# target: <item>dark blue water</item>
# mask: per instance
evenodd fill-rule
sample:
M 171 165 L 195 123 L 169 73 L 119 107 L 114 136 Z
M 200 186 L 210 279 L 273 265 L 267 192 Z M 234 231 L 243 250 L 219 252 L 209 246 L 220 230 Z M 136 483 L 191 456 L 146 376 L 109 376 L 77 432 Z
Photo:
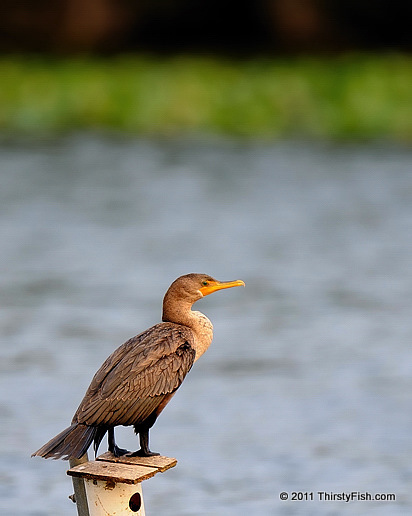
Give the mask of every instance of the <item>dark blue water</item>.
M 74 516 L 76 507 L 66 498 L 72 491 L 66 462 L 31 459 L 30 454 L 69 423 L 90 379 L 107 355 L 128 338 L 160 320 L 161 299 L 171 280 L 187 272 L 204 272 L 223 280 L 243 278 L 247 288 L 222 291 L 196 304 L 215 324 L 215 340 L 206 355 L 197 363 L 151 433 L 152 449 L 177 458 L 179 466 L 143 484 L 147 514 L 181 516 L 410 514 L 412 510 L 412 414 L 411 410 L 412 364 L 412 151 L 383 147 L 340 147 L 297 144 L 260 145 L 228 143 L 121 141 L 81 135 L 70 139 L 38 145 L 3 145 L 0 150 L 0 330 L 1 334 L 0 381 L 0 508 L 3 515 Z M 319 501 L 318 492 L 347 492 L 394 493 L 397 501 Z M 280 501 L 280 492 L 313 492 L 314 501 Z M 118 431 L 119 444 L 134 450 L 138 444 L 130 428 Z

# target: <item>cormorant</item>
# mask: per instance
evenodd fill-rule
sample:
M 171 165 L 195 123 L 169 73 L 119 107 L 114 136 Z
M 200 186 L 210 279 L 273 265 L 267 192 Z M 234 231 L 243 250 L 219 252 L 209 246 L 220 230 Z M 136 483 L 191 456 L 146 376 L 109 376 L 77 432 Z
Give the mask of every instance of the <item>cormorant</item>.
M 192 311 L 192 305 L 201 298 L 216 291 L 227 288 L 244 285 L 243 281 L 220 282 L 207 275 L 191 273 L 180 277 L 173 282 L 164 296 L 162 322 L 157 324 L 127 341 L 109 356 L 94 376 L 90 385 L 72 420 L 72 424 L 31 455 L 57 459 L 79 458 L 84 455 L 93 441 L 95 454 L 106 432 L 108 433 L 108 448 L 116 457 L 126 454 L 127 450 L 119 448 L 115 442 L 114 427 L 120 425 L 126 426 L 133 425 L 135 432 L 139 435 L 140 449 L 128 456 L 146 456 L 159 455 L 149 450 L 149 430 L 181 384 L 194 363 L 210 346 L 213 336 L 213 326 L 209 319 L 199 311 Z

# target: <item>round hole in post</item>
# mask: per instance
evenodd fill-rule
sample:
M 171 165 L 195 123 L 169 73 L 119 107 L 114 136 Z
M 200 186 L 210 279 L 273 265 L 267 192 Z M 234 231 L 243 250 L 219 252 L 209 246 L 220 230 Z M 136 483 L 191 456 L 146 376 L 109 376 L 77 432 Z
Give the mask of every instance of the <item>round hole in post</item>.
M 141 496 L 139 492 L 135 492 L 131 497 L 129 501 L 129 508 L 130 508 L 132 512 L 138 512 L 140 509 L 142 504 L 142 500 Z

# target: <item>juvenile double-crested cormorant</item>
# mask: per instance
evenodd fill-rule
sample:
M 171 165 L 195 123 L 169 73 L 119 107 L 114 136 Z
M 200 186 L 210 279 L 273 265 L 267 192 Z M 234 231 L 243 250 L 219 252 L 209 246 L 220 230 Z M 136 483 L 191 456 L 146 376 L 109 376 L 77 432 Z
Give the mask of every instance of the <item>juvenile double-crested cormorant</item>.
M 96 455 L 103 436 L 108 432 L 108 448 L 116 457 L 129 452 L 116 446 L 114 435 L 114 427 L 118 425 L 132 425 L 139 436 L 141 449 L 129 456 L 144 456 L 159 455 L 149 450 L 149 430 L 181 384 L 194 363 L 210 346 L 213 336 L 213 326 L 207 317 L 200 312 L 191 310 L 193 304 L 204 296 L 221 289 L 244 285 L 243 281 L 220 282 L 209 276 L 202 274 L 189 274 L 180 277 L 172 283 L 164 297 L 162 322 L 127 341 L 109 356 L 95 375 L 82 401 L 73 418 L 71 426 L 65 429 L 33 454 L 47 458 L 59 459 L 79 458 L 84 455 L 93 441 Z

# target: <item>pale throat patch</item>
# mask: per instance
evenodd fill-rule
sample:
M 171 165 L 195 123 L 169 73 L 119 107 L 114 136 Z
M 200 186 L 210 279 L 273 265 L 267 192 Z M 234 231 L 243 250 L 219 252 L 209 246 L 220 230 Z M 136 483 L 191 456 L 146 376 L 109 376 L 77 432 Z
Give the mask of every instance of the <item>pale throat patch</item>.
M 192 311 L 192 315 L 196 318 L 196 328 L 192 328 L 195 330 L 195 346 L 196 354 L 195 361 L 206 352 L 210 345 L 212 341 L 213 337 L 213 326 L 210 320 L 202 313 L 198 311 Z

